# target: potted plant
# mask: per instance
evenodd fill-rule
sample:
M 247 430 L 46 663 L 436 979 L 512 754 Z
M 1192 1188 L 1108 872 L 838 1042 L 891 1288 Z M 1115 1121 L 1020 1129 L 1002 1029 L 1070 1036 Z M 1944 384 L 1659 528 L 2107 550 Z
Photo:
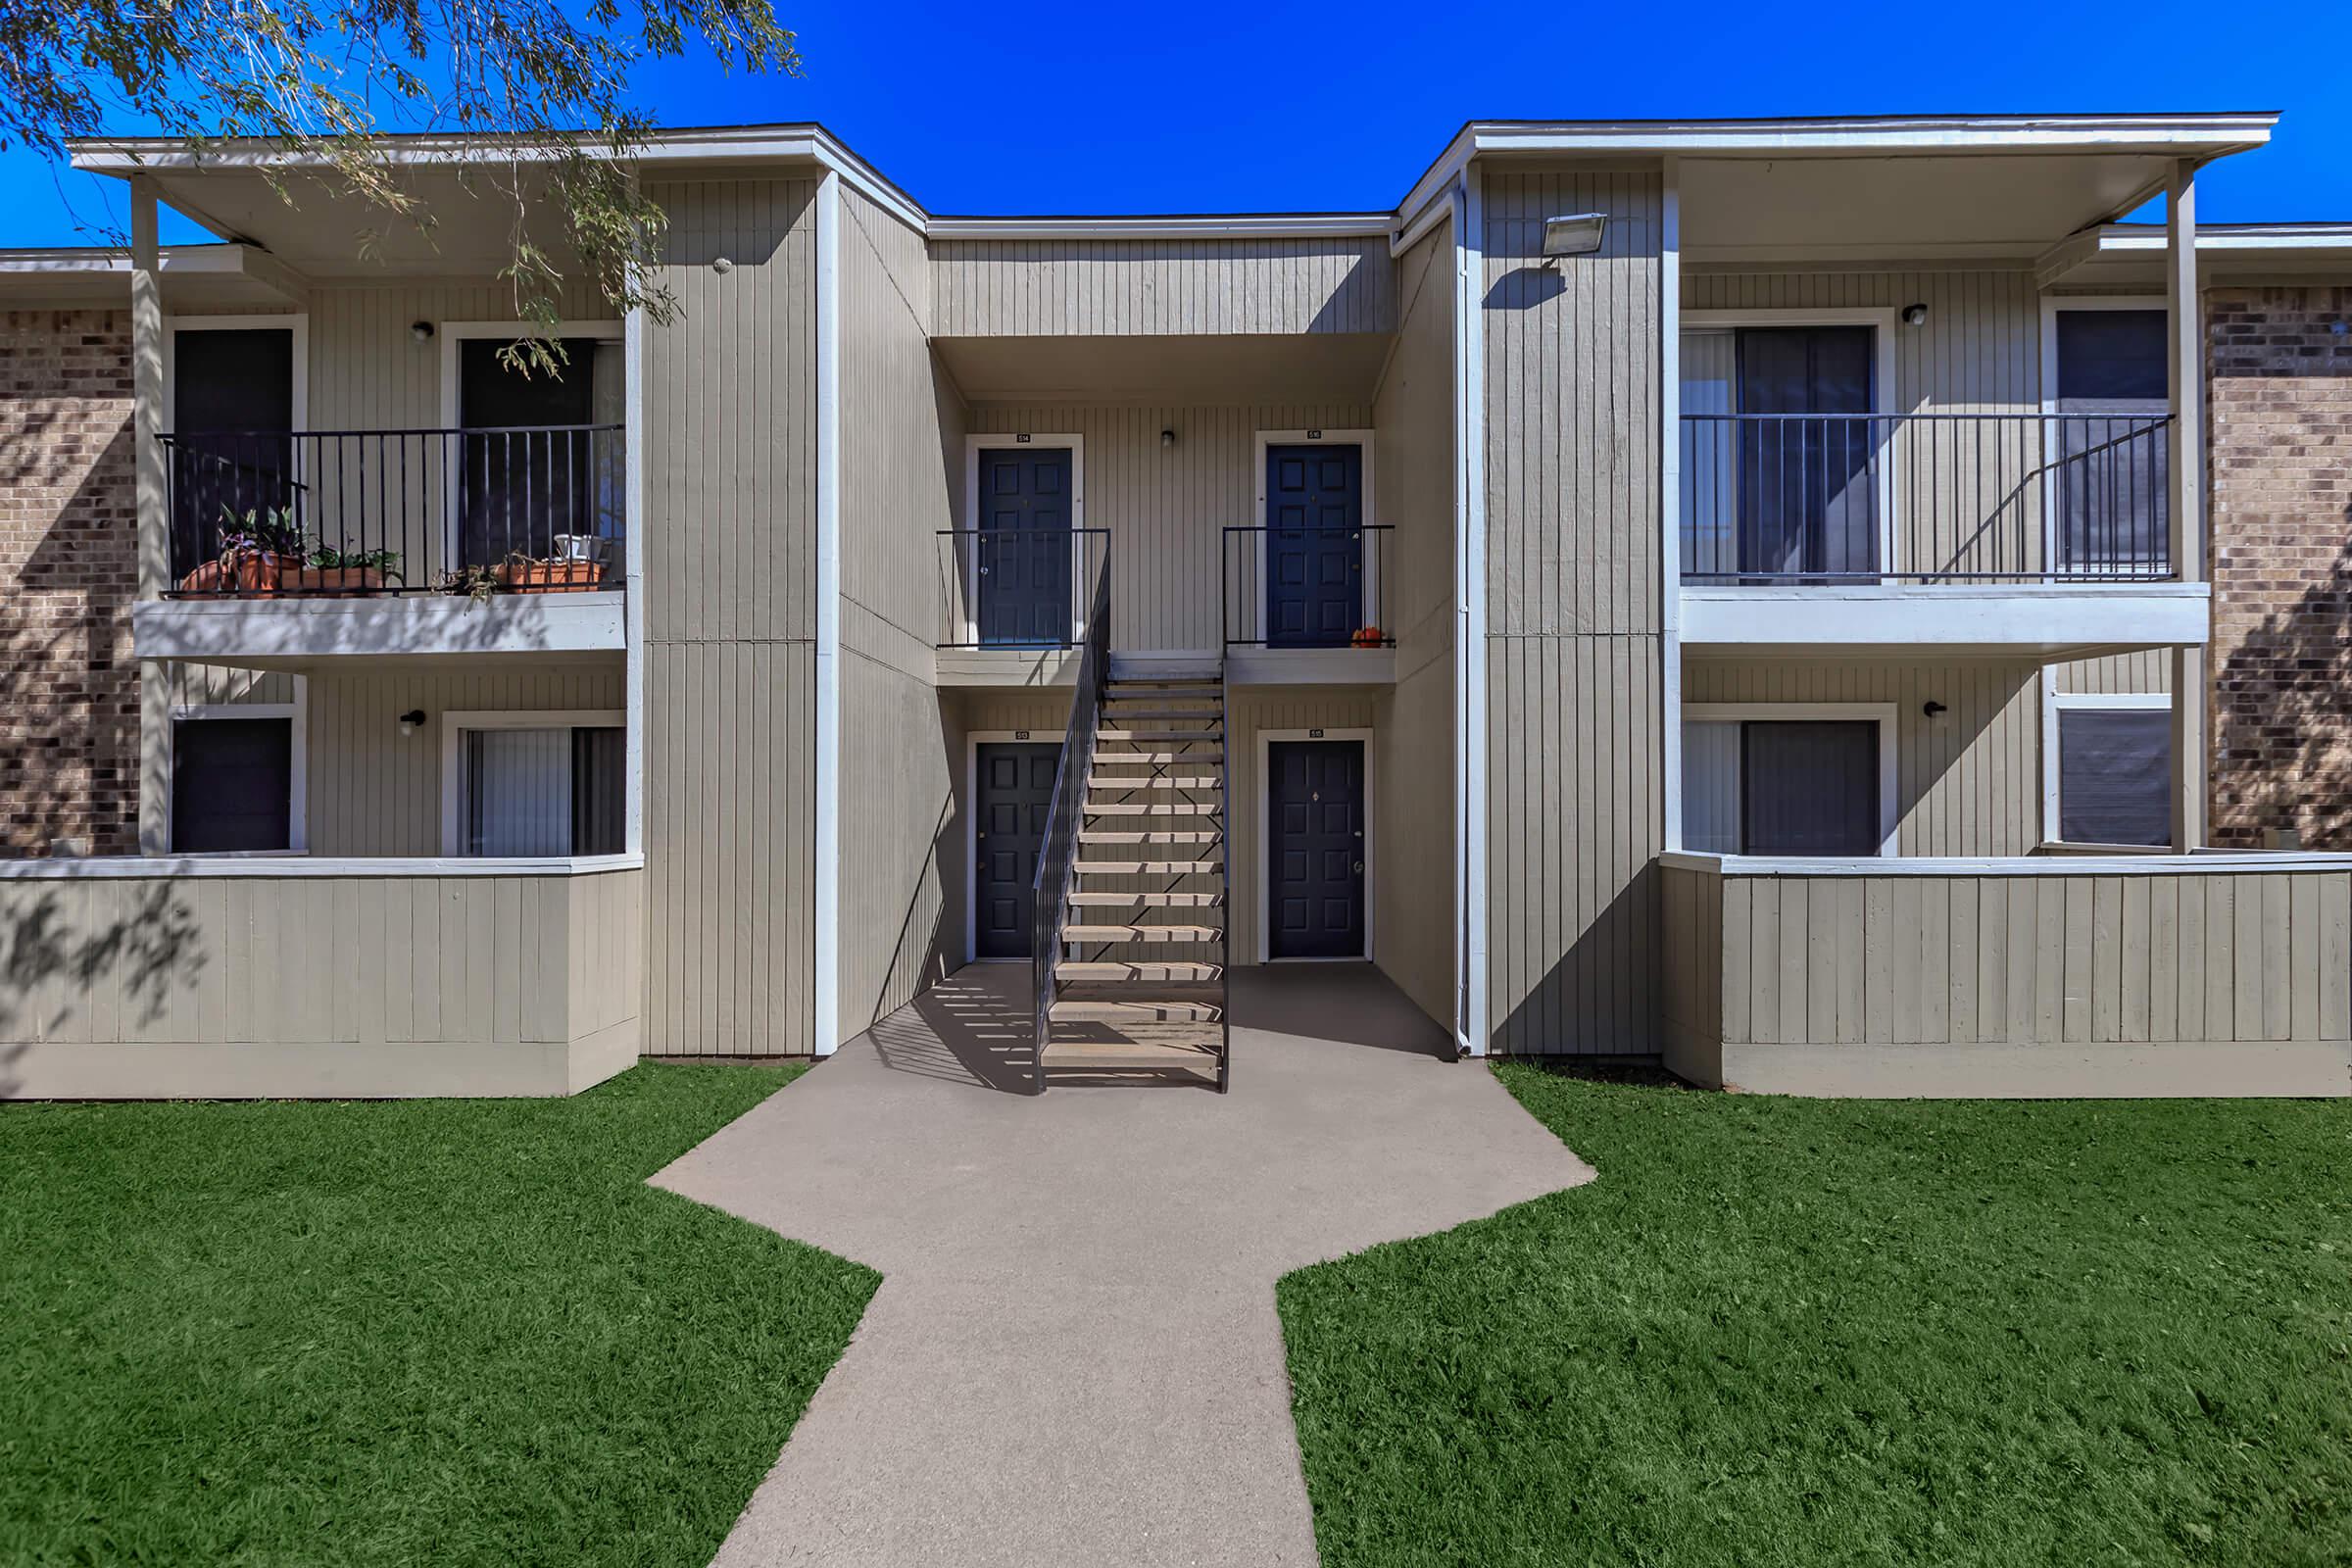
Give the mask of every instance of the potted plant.
M 1385 645 L 1385 636 L 1381 629 L 1375 625 L 1360 626 L 1351 636 L 1352 646 L 1358 648 L 1377 648 Z
M 285 591 L 332 597 L 348 597 L 382 589 L 388 581 L 401 581 L 400 554 L 389 550 L 340 550 L 320 542 L 309 553 L 308 564 L 280 577 Z
M 303 539 L 290 512 L 284 509 L 249 510 L 241 519 L 230 510 L 223 507 L 220 555 L 215 560 L 201 564 L 180 581 L 181 591 L 263 598 L 277 596 L 284 573 L 301 568 Z
M 518 594 L 536 594 L 587 591 L 600 587 L 604 568 L 599 560 L 559 557 L 539 559 L 513 552 L 494 570 L 493 575 L 500 589 Z

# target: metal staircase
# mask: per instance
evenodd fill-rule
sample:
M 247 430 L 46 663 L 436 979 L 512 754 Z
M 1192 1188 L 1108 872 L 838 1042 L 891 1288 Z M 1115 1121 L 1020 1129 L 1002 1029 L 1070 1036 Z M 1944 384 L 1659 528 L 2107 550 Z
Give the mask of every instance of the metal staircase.
M 1107 654 L 1107 604 L 1100 599 L 1080 669 L 1035 889 L 1037 1008 L 1033 1088 L 1042 1093 L 1051 1079 L 1180 1079 L 1229 1087 L 1230 1028 L 1227 1018 L 1227 696 L 1221 661 L 1184 668 L 1118 669 Z

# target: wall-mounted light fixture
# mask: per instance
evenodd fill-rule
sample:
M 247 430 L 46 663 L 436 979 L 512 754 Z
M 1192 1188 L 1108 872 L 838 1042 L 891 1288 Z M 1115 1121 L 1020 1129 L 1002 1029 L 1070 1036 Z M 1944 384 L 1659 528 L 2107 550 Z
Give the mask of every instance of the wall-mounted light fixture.
M 1159 433 L 1159 444 L 1164 448 L 1172 448 L 1176 443 L 1176 435 L 1172 428 L 1163 428 Z
M 399 715 L 398 721 L 400 734 L 405 738 L 413 736 L 426 723 L 427 715 L 422 710 L 413 710 Z
M 1541 252 L 1548 265 L 1563 257 L 1592 254 L 1599 250 L 1604 238 L 1607 216 L 1600 212 L 1545 218 Z
M 732 271 L 734 265 L 729 258 L 721 256 L 714 259 L 711 265 L 714 272 L 722 275 Z
M 1929 307 L 1924 303 L 1912 303 L 1901 310 L 1901 319 L 1905 325 L 1917 327 L 1925 324 L 1929 318 L 1930 313 Z
M 1922 710 L 1925 716 L 1932 719 L 1947 711 L 1947 706 L 1936 700 L 1929 700 L 1923 706 Z
M 412 323 L 410 330 L 414 339 L 420 344 L 429 342 L 434 338 L 436 329 L 433 322 L 421 319 Z

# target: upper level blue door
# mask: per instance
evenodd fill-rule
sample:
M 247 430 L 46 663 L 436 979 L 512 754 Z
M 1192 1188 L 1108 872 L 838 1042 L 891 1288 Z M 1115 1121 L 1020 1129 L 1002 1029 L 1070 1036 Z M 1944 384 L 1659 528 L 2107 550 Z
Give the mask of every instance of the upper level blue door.
M 1352 445 L 1268 447 L 1265 642 L 1272 647 L 1347 647 L 1361 623 L 1362 538 L 1361 449 Z
M 1069 643 L 1073 618 L 1071 609 L 1071 453 L 1066 449 L 1017 447 L 981 451 L 979 466 L 979 514 L 973 523 L 980 536 L 974 541 L 979 642 L 996 646 L 1061 646 Z

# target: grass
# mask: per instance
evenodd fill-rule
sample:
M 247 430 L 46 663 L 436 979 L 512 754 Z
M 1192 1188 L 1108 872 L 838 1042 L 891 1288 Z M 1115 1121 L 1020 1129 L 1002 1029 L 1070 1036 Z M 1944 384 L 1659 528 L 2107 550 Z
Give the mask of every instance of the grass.
M 642 1184 L 645 1177 L 791 1080 L 788 1067 L 643 1065 L 573 1101 L 10 1107 L 0 1112 L 0 1562 L 48 1564 L 707 1563 L 848 1338 L 878 1281 L 873 1273 Z
M 1296 1273 L 1279 1286 L 1303 1460 L 1325 1567 L 1567 1564 L 2238 1564 L 2274 1568 L 2352 1562 L 2352 1105 L 2338 1102 L 1836 1103 L 1591 1083 L 1506 1065 L 1501 1077 L 1524 1104 L 1600 1171 L 1598 1182 L 1457 1229 Z

